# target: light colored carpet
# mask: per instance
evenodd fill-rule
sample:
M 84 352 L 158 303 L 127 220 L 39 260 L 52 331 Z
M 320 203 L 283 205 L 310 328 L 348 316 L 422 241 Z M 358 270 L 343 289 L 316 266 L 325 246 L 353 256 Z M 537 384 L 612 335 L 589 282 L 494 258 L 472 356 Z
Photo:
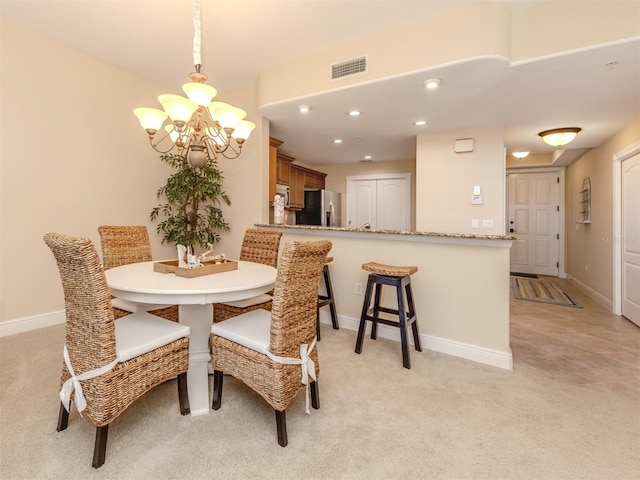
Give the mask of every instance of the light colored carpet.
M 559 284 L 552 280 L 539 278 L 529 278 L 513 276 L 511 282 L 515 297 L 516 299 L 541 302 L 558 305 L 582 308 Z
M 175 380 L 161 385 L 139 400 L 111 425 L 105 465 L 96 471 L 91 466 L 95 427 L 74 410 L 67 431 L 55 432 L 59 402 L 57 396 L 65 327 L 57 326 L 0 339 L 0 477 L 4 480 L 22 479 L 305 479 L 637 479 L 640 471 L 639 438 L 640 427 L 638 398 L 601 389 L 596 385 L 576 385 L 558 381 L 523 363 L 511 372 L 428 351 L 411 352 L 413 369 L 403 369 L 399 343 L 381 339 L 372 342 L 367 336 L 361 356 L 353 352 L 357 332 L 323 326 L 322 341 L 318 344 L 321 365 L 320 388 L 321 408 L 305 415 L 303 391 L 287 412 L 289 444 L 285 449 L 277 445 L 274 413 L 263 400 L 230 377 L 226 377 L 221 409 L 206 416 L 180 416 Z

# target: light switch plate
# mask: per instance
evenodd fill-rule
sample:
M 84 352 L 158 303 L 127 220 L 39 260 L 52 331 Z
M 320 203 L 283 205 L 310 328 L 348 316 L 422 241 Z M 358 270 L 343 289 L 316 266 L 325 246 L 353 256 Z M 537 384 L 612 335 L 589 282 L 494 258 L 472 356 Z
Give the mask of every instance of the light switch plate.
M 475 205 L 479 205 L 483 203 L 482 195 L 473 195 L 471 198 L 471 204 Z

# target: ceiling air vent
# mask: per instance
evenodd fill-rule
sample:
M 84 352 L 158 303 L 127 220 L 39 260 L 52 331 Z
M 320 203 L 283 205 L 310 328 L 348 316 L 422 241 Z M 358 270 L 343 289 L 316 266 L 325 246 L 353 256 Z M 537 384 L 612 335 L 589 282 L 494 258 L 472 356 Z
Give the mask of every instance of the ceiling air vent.
M 338 63 L 332 65 L 331 79 L 336 79 L 355 74 L 360 73 L 366 72 L 367 68 L 367 62 L 366 55 L 358 58 Z

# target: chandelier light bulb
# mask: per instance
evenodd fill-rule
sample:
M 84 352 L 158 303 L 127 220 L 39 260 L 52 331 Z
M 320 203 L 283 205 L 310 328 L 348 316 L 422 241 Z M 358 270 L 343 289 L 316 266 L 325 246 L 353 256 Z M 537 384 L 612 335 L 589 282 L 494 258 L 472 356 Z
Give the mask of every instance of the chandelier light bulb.
M 168 115 L 165 112 L 158 109 L 150 108 L 137 108 L 133 111 L 142 126 L 152 137 L 161 128 Z
M 182 86 L 183 90 L 190 100 L 196 103 L 197 105 L 205 107 L 208 105 L 217 94 L 217 90 L 213 87 L 210 86 L 203 83 L 197 83 L 193 82 L 191 83 L 187 83 Z

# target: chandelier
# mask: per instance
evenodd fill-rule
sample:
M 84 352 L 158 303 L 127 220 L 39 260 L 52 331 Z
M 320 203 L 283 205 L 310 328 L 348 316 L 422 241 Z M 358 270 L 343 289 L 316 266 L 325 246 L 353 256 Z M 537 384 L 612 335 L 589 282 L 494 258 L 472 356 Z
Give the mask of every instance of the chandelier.
M 178 155 L 185 156 L 193 167 L 198 168 L 217 160 L 220 154 L 229 159 L 238 157 L 241 153 L 242 146 L 256 125 L 244 119 L 246 112 L 227 103 L 211 101 L 217 93 L 216 89 L 206 84 L 207 76 L 200 72 L 201 64 L 200 46 L 201 42 L 200 0 L 194 0 L 194 28 L 193 57 L 196 71 L 189 75 L 191 82 L 184 84 L 182 88 L 188 98 L 173 94 L 164 94 L 157 97 L 164 110 L 152 108 L 136 108 L 133 112 L 148 134 L 151 146 L 160 153 L 168 153 L 174 150 Z

